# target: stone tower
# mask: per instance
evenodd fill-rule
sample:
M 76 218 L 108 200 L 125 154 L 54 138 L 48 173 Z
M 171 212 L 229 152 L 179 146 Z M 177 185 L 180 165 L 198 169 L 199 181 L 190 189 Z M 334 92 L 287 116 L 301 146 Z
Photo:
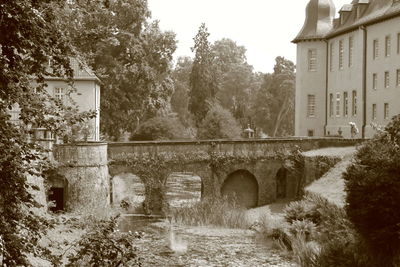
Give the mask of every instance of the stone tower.
M 296 75 L 295 128 L 295 136 L 324 136 L 324 129 L 326 122 L 326 101 L 327 79 L 327 58 L 328 48 L 324 37 L 333 27 L 333 21 L 335 13 L 335 7 L 332 0 L 310 0 L 306 9 L 306 16 L 304 26 L 293 42 L 297 44 L 297 71 Z

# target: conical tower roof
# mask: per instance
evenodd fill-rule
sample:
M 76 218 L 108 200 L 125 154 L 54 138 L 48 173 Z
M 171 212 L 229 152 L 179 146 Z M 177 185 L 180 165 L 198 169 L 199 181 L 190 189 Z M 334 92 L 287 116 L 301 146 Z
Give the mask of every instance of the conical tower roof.
M 335 6 L 332 0 L 310 0 L 307 6 L 306 11 L 306 15 L 305 22 L 303 27 L 297 36 L 293 41 L 295 43 L 305 40 L 309 40 L 322 38 L 332 29 L 333 25 L 333 21 L 335 14 Z

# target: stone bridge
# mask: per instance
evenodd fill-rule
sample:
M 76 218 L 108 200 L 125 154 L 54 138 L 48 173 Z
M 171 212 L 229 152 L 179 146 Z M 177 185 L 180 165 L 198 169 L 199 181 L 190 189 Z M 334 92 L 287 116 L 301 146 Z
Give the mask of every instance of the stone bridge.
M 360 141 L 336 138 L 291 138 L 289 139 L 259 139 L 231 140 L 193 141 L 166 141 L 115 143 L 93 143 L 72 145 L 60 145 L 56 147 L 54 155 L 56 160 L 60 163 L 59 173 L 65 177 L 64 185 L 69 196 L 65 196 L 64 202 L 67 209 L 73 209 L 84 204 L 93 208 L 106 206 L 110 203 L 119 206 L 124 197 L 129 196 L 142 195 L 144 213 L 161 213 L 166 203 L 165 190 L 172 173 L 192 173 L 200 178 L 200 184 L 201 198 L 218 198 L 224 195 L 235 195 L 239 203 L 247 207 L 261 206 L 275 201 L 281 198 L 293 198 L 298 196 L 309 179 L 305 179 L 304 169 L 293 168 L 294 151 L 305 151 L 334 146 L 339 147 L 352 146 Z M 138 194 L 137 185 L 142 183 L 142 193 Z

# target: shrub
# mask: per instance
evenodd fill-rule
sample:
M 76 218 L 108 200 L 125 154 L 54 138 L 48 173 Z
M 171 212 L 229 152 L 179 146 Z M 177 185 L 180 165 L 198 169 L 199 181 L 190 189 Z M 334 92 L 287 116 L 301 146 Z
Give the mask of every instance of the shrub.
M 291 224 L 295 221 L 300 221 L 307 220 L 312 222 L 316 224 L 319 224 L 320 220 L 320 213 L 318 212 L 316 204 L 311 201 L 307 199 L 302 200 L 289 203 L 285 209 L 284 210 L 284 217 L 287 222 Z
M 141 124 L 139 128 L 130 138 L 130 140 L 140 141 L 161 140 L 169 140 L 182 139 L 187 137 L 186 131 L 182 124 L 177 118 L 169 117 L 162 117 L 158 116 L 150 119 Z
M 316 234 L 317 228 L 316 230 L 316 225 L 312 222 L 306 219 L 307 220 L 303 220 L 299 221 L 297 220 L 292 222 L 290 226 L 289 230 L 292 236 L 295 236 L 300 235 L 304 237 L 305 241 L 309 241 L 314 238 Z
M 384 131 L 366 143 L 358 149 L 353 164 L 349 166 L 347 170 L 344 174 L 344 178 L 346 182 L 347 201 L 346 211 L 355 228 L 366 241 L 371 253 L 388 261 L 387 266 L 394 266 L 391 262 L 400 252 L 400 151 L 399 147 L 400 127 L 400 115 L 396 115 L 387 126 Z
M 207 139 L 230 138 L 239 138 L 241 135 L 241 128 L 236 120 L 230 112 L 230 111 L 225 109 L 217 103 L 214 103 L 209 110 L 201 123 L 198 128 L 198 139 Z
M 82 236 L 77 245 L 78 245 L 76 252 L 68 257 L 69 262 L 66 266 L 72 267 L 75 266 L 141 266 L 141 260 L 137 252 L 137 248 L 133 245 L 136 239 L 140 238 L 139 233 L 122 233 L 117 230 L 117 223 L 115 217 L 114 219 L 102 220 L 96 223 L 92 229 Z
M 247 219 L 245 209 L 237 205 L 235 201 L 226 197 L 219 199 L 205 199 L 199 202 L 197 202 L 189 206 L 171 209 L 171 215 L 173 220 L 177 223 L 186 225 L 203 226 L 210 225 L 227 227 L 232 228 L 242 228 L 244 229 L 249 228 L 250 224 Z

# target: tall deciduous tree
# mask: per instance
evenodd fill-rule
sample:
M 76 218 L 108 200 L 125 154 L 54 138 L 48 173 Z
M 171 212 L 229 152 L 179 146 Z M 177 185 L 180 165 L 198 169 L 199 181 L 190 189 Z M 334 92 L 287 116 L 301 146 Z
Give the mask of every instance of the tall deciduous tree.
M 265 74 L 263 83 L 257 93 L 253 103 L 253 115 L 255 118 L 256 124 L 271 136 L 283 136 L 292 135 L 294 130 L 294 120 L 295 74 L 295 67 L 292 62 L 282 57 L 277 57 L 275 66 L 274 67 L 274 74 Z
M 212 51 L 211 45 L 208 40 L 209 34 L 204 22 L 200 27 L 198 32 L 194 39 L 195 44 L 192 50 L 195 54 L 193 65 L 190 77 L 189 110 L 194 115 L 197 126 L 201 122 L 207 113 L 209 107 L 208 103 L 213 101 L 218 91 L 218 85 L 216 73 L 216 69 L 214 63 L 214 55 Z
M 101 109 L 102 109 L 101 126 L 103 132 L 117 140 L 124 131 L 133 132 L 137 127 L 139 122 L 144 118 L 154 116 L 157 110 L 165 107 L 173 91 L 172 80 L 170 76 L 172 55 L 176 48 L 175 34 L 171 32 L 162 32 L 159 28 L 158 21 L 149 23 L 150 14 L 146 0 L 117 0 L 113 1 L 79 1 L 67 8 L 59 11 L 74 44 L 85 57 L 102 82 Z
M 57 17 L 50 5 L 63 5 L 66 1 L 2 0 L 0 4 L 0 152 L 0 237 L 2 264 L 6 266 L 28 266 L 26 255 L 30 253 L 38 254 L 39 250 L 35 245 L 43 230 L 44 221 L 28 210 L 37 204 L 29 190 L 36 188 L 27 182 L 27 175 L 32 174 L 40 174 L 44 162 L 40 147 L 26 140 L 30 131 L 29 126 L 34 125 L 47 128 L 59 133 L 62 129 L 64 123 L 82 121 L 82 117 L 71 109 L 64 107 L 62 103 L 47 95 L 44 82 L 46 76 L 62 76 L 72 78 L 72 71 L 69 65 L 70 56 L 73 56 L 73 48 L 57 22 Z M 9 108 L 19 105 L 21 125 L 17 125 L 10 122 Z M 48 66 L 49 60 L 53 63 L 49 70 Z M 69 114 L 68 120 L 63 116 Z
M 190 74 L 192 69 L 193 61 L 190 57 L 179 57 L 177 63 L 172 74 L 173 79 L 174 83 L 174 92 L 171 97 L 171 105 L 172 111 L 177 112 L 178 116 L 181 121 L 185 126 L 189 126 L 190 122 L 190 113 L 188 109 L 189 102 L 190 80 Z
M 241 121 L 244 126 L 248 123 L 247 115 L 250 104 L 250 91 L 253 74 L 253 69 L 247 62 L 245 53 L 246 53 L 245 47 L 237 45 L 234 41 L 225 38 L 215 42 L 213 46 L 213 51 L 215 55 L 215 63 L 218 68 L 218 79 L 220 88 L 217 94 L 217 97 L 223 107 L 231 111 L 235 118 Z

